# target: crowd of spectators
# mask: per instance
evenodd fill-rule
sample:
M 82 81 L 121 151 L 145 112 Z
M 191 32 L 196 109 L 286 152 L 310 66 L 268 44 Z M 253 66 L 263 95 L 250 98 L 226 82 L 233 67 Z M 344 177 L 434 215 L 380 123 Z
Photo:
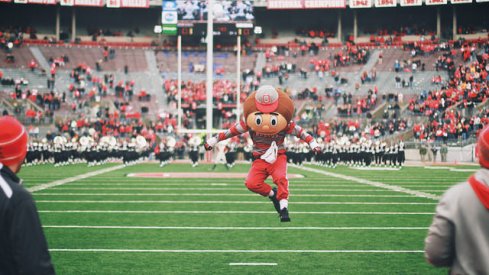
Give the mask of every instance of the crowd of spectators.
M 423 125 L 423 131 L 418 135 L 424 138 L 436 135 L 440 128 L 449 130 L 446 138 L 452 138 L 454 125 L 465 125 L 467 121 L 477 121 L 477 117 L 455 115 L 447 119 L 449 108 L 457 104 L 469 112 L 478 104 L 484 101 L 489 94 L 487 85 L 488 77 L 487 61 L 488 57 L 488 44 L 478 45 L 466 43 L 461 45 L 460 49 L 448 49 L 434 44 L 427 48 L 421 45 L 414 45 L 412 57 L 442 50 L 445 52 L 436 59 L 435 68 L 449 71 L 450 81 L 444 82 L 440 76 L 433 76 L 434 90 L 424 92 L 409 101 L 408 110 L 413 114 L 429 117 L 429 127 Z M 131 102 L 135 97 L 141 100 L 149 100 L 147 91 L 141 91 L 136 95 L 134 90 L 135 82 L 131 80 L 117 82 L 112 74 L 107 74 L 102 77 L 95 76 L 87 64 L 80 64 L 70 72 L 72 83 L 63 94 L 52 91 L 54 83 L 47 85 L 50 91 L 42 92 L 28 89 L 24 90 L 19 83 L 14 94 L 16 99 L 28 99 L 40 106 L 46 113 L 39 115 L 39 110 L 27 109 L 28 116 L 51 116 L 62 104 L 69 103 L 73 112 L 77 112 L 88 102 L 98 101 L 98 97 L 114 96 L 115 112 L 104 108 L 96 115 L 101 119 L 123 124 L 140 119 L 139 110 L 131 109 Z M 294 53 L 286 46 L 269 49 L 267 66 L 280 56 L 286 57 L 305 58 L 309 59 L 309 68 L 300 68 L 301 73 L 313 72 L 319 75 L 327 71 L 340 84 L 341 80 L 334 68 L 354 64 L 364 64 L 368 59 L 369 54 L 368 49 L 349 44 L 326 57 L 320 57 L 322 52 L 311 44 Z M 348 117 L 356 116 L 360 117 L 365 116 L 378 105 L 378 89 L 372 89 L 364 96 L 354 96 L 336 89 L 329 94 L 334 100 L 339 116 Z M 197 117 L 196 110 L 202 107 L 206 100 L 206 82 L 182 81 L 183 125 L 191 128 Z M 221 117 L 222 125 L 229 125 L 234 122 L 232 109 L 236 103 L 236 83 L 228 80 L 216 80 L 213 85 L 213 98 L 216 103 L 217 115 Z M 242 100 L 259 85 L 262 77 L 277 77 L 286 83 L 289 74 L 297 72 L 297 65 L 283 62 L 261 72 L 248 71 L 243 73 Z M 367 134 L 375 138 L 405 130 L 410 124 L 397 115 L 384 117 L 380 120 L 363 126 L 361 134 Z M 161 120 L 155 121 L 153 127 L 155 131 L 171 131 L 175 129 L 176 119 L 172 114 L 165 114 Z M 177 102 L 177 80 L 165 80 L 163 87 L 171 107 L 175 109 Z M 317 87 L 307 87 L 300 91 L 290 91 L 293 98 L 304 99 L 321 100 Z M 48 59 L 51 66 L 50 76 L 54 79 L 57 69 L 70 61 L 68 55 Z M 375 70 L 361 72 L 360 77 L 362 83 L 376 80 L 376 74 Z M 409 69 L 414 73 L 418 66 L 414 70 L 412 65 L 419 63 L 414 59 L 405 66 L 398 61 L 395 66 L 399 71 Z M 402 88 L 412 86 L 413 80 L 400 80 Z M 111 58 L 110 48 L 104 49 L 103 58 L 107 60 Z M 458 54 L 466 63 L 455 65 L 454 61 Z M 35 70 L 38 66 L 34 62 L 30 67 Z M 448 119 L 456 121 L 447 123 Z
M 322 28 L 301 28 L 296 30 L 295 34 L 302 37 L 317 38 L 321 38 L 323 39 L 332 38 L 336 36 L 336 32 Z
M 434 34 L 436 32 L 433 30 L 427 29 L 427 28 L 423 26 L 413 25 L 411 26 L 401 26 L 397 28 L 390 28 L 382 27 L 384 28 L 373 29 L 365 28 L 363 31 L 364 33 L 369 34 L 380 36 L 392 36 L 397 37 L 395 36 L 416 35 L 426 35 L 430 36 Z
M 137 27 L 133 28 L 135 29 L 130 30 L 125 33 L 122 31 L 116 31 L 106 28 L 107 29 L 93 28 L 87 28 L 87 33 L 92 37 L 92 41 L 97 41 L 98 37 L 111 36 L 118 36 L 118 37 L 122 36 L 133 37 L 139 35 L 140 31 L 141 30 Z
M 198 105 L 206 102 L 206 82 L 204 81 L 195 82 L 191 80 L 186 81 L 182 81 L 182 85 L 181 89 L 182 93 L 182 104 L 190 105 L 192 109 L 196 109 Z M 215 80 L 213 84 L 213 100 L 218 103 L 225 104 L 236 104 L 236 82 L 229 80 Z M 167 103 L 175 105 L 177 104 L 178 96 L 177 80 L 171 79 L 164 80 L 163 89 L 167 97 Z M 247 94 L 251 91 L 250 86 L 244 83 L 241 87 L 242 100 L 246 98 Z
M 24 31 L 22 29 L 16 28 L 2 28 L 4 29 L 0 29 L 0 48 L 4 50 L 7 54 L 8 53 L 12 52 L 13 48 L 21 46 L 23 42 Z
M 289 77 L 293 74 L 299 73 L 301 79 L 307 79 L 311 73 L 315 74 L 321 80 L 330 75 L 338 85 L 348 83 L 347 79 L 340 76 L 336 68 L 364 64 L 369 60 L 370 52 L 366 47 L 359 47 L 351 43 L 347 43 L 343 48 L 334 51 L 324 52 L 318 46 L 313 43 L 309 44 L 304 43 L 297 49 L 286 46 L 275 46 L 265 51 L 266 64 L 259 73 L 258 77 L 269 78 L 277 78 L 279 85 L 287 84 Z M 374 67 L 371 70 L 362 72 L 360 79 L 362 84 L 376 80 L 377 73 Z
M 136 98 L 141 102 L 149 102 L 152 96 L 143 90 L 135 94 L 135 80 L 120 81 L 116 82 L 113 74 L 106 74 L 102 77 L 96 76 L 88 65 L 82 63 L 70 71 L 71 84 L 61 90 L 55 91 L 55 80 L 58 68 L 62 67 L 69 62 L 69 58 L 66 54 L 55 58 L 51 57 L 48 61 L 50 68 L 49 75 L 46 75 L 47 81 L 47 90 L 31 88 L 26 80 L 22 79 L 15 80 L 4 76 L 0 71 L 0 83 L 3 85 L 12 85 L 14 88 L 10 95 L 15 113 L 20 116 L 27 118 L 26 123 L 40 123 L 45 121 L 49 123 L 53 121 L 55 112 L 59 111 L 64 105 L 67 111 L 71 110 L 73 114 L 90 112 L 91 102 L 100 102 L 101 99 L 107 97 L 113 97 L 114 105 L 121 117 L 141 117 L 141 113 L 149 111 L 148 108 L 140 110 L 135 110 L 130 103 Z M 39 70 L 39 66 L 35 60 L 31 60 L 28 65 L 31 71 Z M 36 105 L 23 104 L 23 100 L 28 100 Z M 96 112 L 98 117 L 103 116 L 103 109 Z
M 389 119 L 376 119 L 368 121 L 363 121 L 358 119 L 334 120 L 327 122 L 322 121 L 313 127 L 313 132 L 318 136 L 324 138 L 325 141 L 328 142 L 335 138 L 343 136 L 354 137 L 363 137 L 372 140 L 378 139 L 404 131 L 409 127 L 409 123 L 405 118 L 399 119 L 391 118 Z
M 428 118 L 428 122 L 424 124 L 418 124 L 413 127 L 415 138 L 422 140 L 426 139 L 446 142 L 447 140 L 460 139 L 467 139 L 471 133 L 475 132 L 485 124 L 487 120 L 487 111 L 483 110 L 477 114 L 475 107 L 488 99 L 489 93 L 488 85 L 489 75 L 488 70 L 489 48 L 487 43 L 481 45 L 469 44 L 463 44 L 460 50 L 460 54 L 465 62 L 456 66 L 452 64 L 453 68 L 449 70 L 449 80 L 445 82 L 441 81 L 441 77 L 435 76 L 432 83 L 442 87 L 429 91 L 423 91 L 418 97 L 414 98 L 409 101 L 408 109 L 415 115 L 420 115 Z
M 182 125 L 187 128 L 191 128 L 196 127 L 200 129 L 204 127 L 206 123 L 204 110 L 206 101 L 206 81 L 201 81 L 195 82 L 190 80 L 188 81 L 182 81 L 181 89 L 183 114 L 182 119 Z M 236 82 L 228 80 L 215 80 L 212 88 L 214 107 L 214 125 L 221 125 L 231 118 L 235 119 L 236 117 L 233 111 L 236 107 Z M 166 79 L 163 84 L 163 89 L 167 98 L 167 103 L 172 110 L 176 110 L 178 102 L 178 90 L 177 81 L 173 79 Z M 241 103 L 245 100 L 248 95 L 258 84 L 251 82 L 244 81 L 241 86 Z M 242 76 L 247 77 L 247 75 Z
M 24 37 L 24 30 L 17 28 L 5 28 L 0 30 L 0 49 L 5 52 L 5 63 L 16 63 L 15 55 L 13 54 L 14 48 L 20 47 L 22 45 Z M 27 31 L 31 31 L 29 28 Z
M 374 89 L 369 89 L 366 96 L 357 96 L 355 99 L 351 93 L 342 92 L 338 89 L 334 90 L 332 95 L 339 115 L 341 117 L 350 117 L 354 115 L 361 116 L 368 113 L 374 109 L 377 105 L 378 94 L 378 90 L 375 86 Z
M 457 34 L 467 34 L 482 33 L 487 33 L 487 29 L 484 28 L 482 29 L 479 27 L 468 25 L 459 25 L 457 28 Z
M 57 135 L 67 135 L 72 138 L 78 138 L 82 136 L 91 136 L 97 139 L 103 136 L 113 136 L 117 138 L 125 139 L 129 140 L 140 135 L 144 137 L 149 141 L 154 142 L 156 141 L 156 134 L 159 128 L 158 123 L 160 122 L 151 122 L 145 123 L 140 119 L 136 119 L 129 121 L 122 121 L 115 115 L 111 115 L 106 118 L 89 119 L 83 116 L 77 119 L 66 119 L 60 120 L 55 123 L 56 132 L 49 135 L 52 138 Z
M 416 140 L 425 140 L 445 143 L 451 141 L 465 140 L 471 137 L 475 137 L 482 128 L 489 123 L 489 110 L 484 108 L 471 115 L 463 115 L 464 112 L 459 110 L 451 110 L 444 113 L 443 117 L 437 117 L 426 123 L 418 123 L 413 125 L 413 133 Z

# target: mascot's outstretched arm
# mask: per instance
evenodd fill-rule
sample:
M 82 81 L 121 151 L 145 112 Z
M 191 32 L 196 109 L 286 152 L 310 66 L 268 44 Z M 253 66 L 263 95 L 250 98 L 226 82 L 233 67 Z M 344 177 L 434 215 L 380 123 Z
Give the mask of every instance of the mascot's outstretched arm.
M 319 145 L 311 135 L 306 132 L 303 128 L 291 121 L 289 124 L 289 129 L 288 134 L 295 136 L 299 138 L 309 144 L 310 147 L 313 152 L 317 154 L 317 153 L 321 152 L 320 146 Z
M 237 123 L 230 128 L 226 132 L 220 133 L 216 136 L 214 136 L 207 140 L 204 144 L 205 149 L 208 150 L 212 150 L 213 147 L 219 142 L 242 134 L 248 131 L 248 127 L 244 121 L 242 121 Z

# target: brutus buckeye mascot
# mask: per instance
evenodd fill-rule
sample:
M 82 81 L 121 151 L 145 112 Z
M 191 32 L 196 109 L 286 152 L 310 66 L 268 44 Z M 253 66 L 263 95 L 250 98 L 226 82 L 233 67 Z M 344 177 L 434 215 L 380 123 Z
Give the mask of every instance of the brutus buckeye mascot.
M 290 222 L 288 210 L 289 184 L 287 177 L 287 158 L 285 154 L 284 139 L 286 135 L 293 135 L 307 142 L 312 149 L 317 153 L 320 149 L 314 138 L 293 122 L 291 120 L 294 113 L 294 104 L 287 94 L 270 86 L 263 86 L 248 97 L 244 103 L 243 111 L 244 113 L 244 120 L 237 123 L 225 132 L 211 138 L 204 144 L 206 150 L 211 150 L 219 142 L 244 133 L 248 131 L 253 142 L 253 163 L 245 182 L 246 187 L 251 191 L 270 198 L 277 212 L 279 213 L 281 222 Z M 270 175 L 274 183 L 277 187 L 273 188 L 264 182 Z

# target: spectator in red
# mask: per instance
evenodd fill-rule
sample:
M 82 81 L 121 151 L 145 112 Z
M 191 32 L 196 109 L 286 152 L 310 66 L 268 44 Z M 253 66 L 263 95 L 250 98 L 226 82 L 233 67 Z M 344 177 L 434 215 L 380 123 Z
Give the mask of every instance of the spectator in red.
M 29 64 L 29 67 L 31 71 L 31 72 L 35 72 L 34 71 L 38 66 L 37 62 L 33 59 L 32 58 Z

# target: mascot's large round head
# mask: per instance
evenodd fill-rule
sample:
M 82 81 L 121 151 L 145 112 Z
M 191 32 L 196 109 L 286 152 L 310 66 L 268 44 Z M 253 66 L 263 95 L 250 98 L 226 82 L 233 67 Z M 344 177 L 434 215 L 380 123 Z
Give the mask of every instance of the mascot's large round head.
M 293 102 L 287 94 L 269 85 L 261 86 L 256 92 L 254 92 L 245 100 L 243 110 L 245 119 L 247 125 L 252 131 L 265 134 L 275 134 L 285 129 L 292 118 L 294 111 L 294 106 Z

